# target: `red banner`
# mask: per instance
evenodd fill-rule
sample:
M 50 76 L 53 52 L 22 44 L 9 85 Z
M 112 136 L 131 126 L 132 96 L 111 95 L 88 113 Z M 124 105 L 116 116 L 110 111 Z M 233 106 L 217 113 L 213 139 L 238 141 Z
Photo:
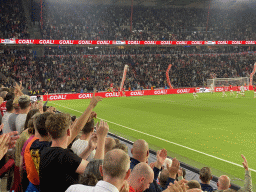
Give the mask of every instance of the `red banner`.
M 1 44 L 26 44 L 57 45 L 87 45 L 255 45 L 256 41 L 122 41 L 102 40 L 48 40 L 28 39 L 0 39 Z
M 195 88 L 182 88 L 178 89 L 166 89 L 148 90 L 128 91 L 125 92 L 125 96 L 138 96 L 157 95 L 176 94 L 178 94 L 193 93 Z M 64 100 L 83 99 L 91 99 L 93 95 L 93 93 L 77 93 L 75 94 L 62 94 L 48 95 L 43 95 L 43 100 L 46 101 L 49 97 L 49 101 L 60 100 Z M 95 94 L 97 95 L 95 96 L 100 96 L 104 98 L 116 97 L 120 97 L 121 96 L 119 92 L 100 92 Z M 196 88 L 197 93 L 198 92 L 207 92 L 208 88 Z M 215 92 L 221 92 L 223 91 L 223 87 L 215 87 Z M 252 90 L 252 86 L 245 86 L 245 90 Z M 229 91 L 227 86 L 226 88 L 225 86 L 225 91 Z M 236 91 L 236 87 L 233 87 L 233 91 Z M 240 91 L 240 86 L 239 89 Z
M 151 90 L 133 91 L 126 91 L 125 94 L 127 96 L 135 96 L 154 95 L 158 95 L 173 94 L 177 94 L 192 93 L 194 89 L 195 88 L 184 88 L 182 89 L 165 89 Z M 75 94 L 64 94 L 48 95 L 43 95 L 43 100 L 46 101 L 48 97 L 49 99 L 49 101 L 58 100 L 63 100 L 82 99 L 88 99 L 92 98 L 93 93 L 77 93 Z M 95 94 L 97 95 L 95 96 L 100 96 L 104 98 L 115 97 L 120 97 L 120 93 L 118 92 L 100 92 Z
M 168 68 L 167 69 L 166 74 L 167 84 L 168 84 L 170 89 L 174 89 L 173 88 L 171 84 L 169 76 L 169 72 L 172 66 L 172 64 L 169 64 Z

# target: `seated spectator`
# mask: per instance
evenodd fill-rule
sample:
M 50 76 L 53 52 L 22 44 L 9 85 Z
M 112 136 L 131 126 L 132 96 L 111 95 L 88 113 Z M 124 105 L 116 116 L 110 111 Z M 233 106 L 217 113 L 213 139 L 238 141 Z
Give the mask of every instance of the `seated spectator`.
M 130 189 L 129 191 L 131 192 L 134 191 L 138 192 L 142 192 L 149 188 L 150 184 L 153 183 L 154 175 L 154 173 L 151 167 L 146 163 L 138 163 L 133 169 L 129 178 L 128 177 L 128 182 Z
M 127 153 L 119 149 L 115 149 L 110 151 L 105 155 L 105 156 L 102 167 L 101 165 L 100 167 L 100 171 L 103 177 L 103 181 L 99 181 L 96 185 L 95 187 L 87 186 L 79 184 L 75 185 L 71 185 L 66 191 L 67 192 L 77 192 L 88 191 L 86 192 L 94 191 L 98 191 L 105 192 L 103 191 L 119 192 L 124 186 L 128 188 L 127 184 L 124 185 L 124 183 L 128 178 L 130 174 L 130 159 Z
M 195 180 L 192 180 L 187 183 L 188 189 L 192 189 L 196 188 L 201 189 L 201 186 L 199 182 Z
M 212 178 L 211 169 L 207 167 L 203 167 L 199 172 L 199 178 L 201 181 L 200 186 L 201 184 L 201 189 L 204 191 L 213 191 L 217 189 L 212 189 L 214 188 L 210 185 L 210 181 Z

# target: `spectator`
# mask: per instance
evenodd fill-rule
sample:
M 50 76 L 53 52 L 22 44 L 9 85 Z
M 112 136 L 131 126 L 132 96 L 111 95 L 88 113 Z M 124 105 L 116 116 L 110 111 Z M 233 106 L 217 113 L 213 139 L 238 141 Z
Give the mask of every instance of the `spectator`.
M 112 149 L 120 149 L 126 152 L 127 153 L 128 153 L 128 149 L 127 145 L 126 145 L 123 143 L 119 143 L 115 145 Z
M 70 150 L 66 149 L 67 147 L 68 136 L 70 136 L 70 131 L 69 127 L 70 121 L 70 116 L 63 114 L 55 114 L 48 117 L 46 122 L 46 126 L 52 138 L 52 143 L 51 147 L 43 149 L 41 153 L 40 166 L 40 172 L 39 170 L 40 178 L 40 189 L 43 191 L 57 191 L 55 190 L 65 191 L 69 186 L 78 182 L 78 173 L 83 174 L 88 163 L 86 159 L 91 152 L 96 146 L 96 139 L 91 139 L 97 137 L 92 136 L 90 141 L 88 147 L 84 150 L 82 158 L 76 155 Z M 99 134 L 98 136 L 101 140 L 106 138 L 100 138 Z M 54 178 L 58 178 L 57 182 Z M 50 185 L 52 183 L 55 185 Z M 65 168 L 70 167 L 67 169 Z
M 128 178 L 130 174 L 129 163 L 130 165 L 128 154 L 123 151 L 119 149 L 115 149 L 110 151 L 105 155 L 105 156 L 102 167 L 101 165 L 100 167 L 100 171 L 103 176 L 103 181 L 99 181 L 96 185 L 95 187 L 86 186 L 82 185 L 79 184 L 70 186 L 67 190 L 67 192 L 92 191 L 103 191 L 101 192 L 108 191 L 117 192 L 121 190 L 124 186 L 124 183 Z M 126 186 L 127 188 L 127 183 Z
M 26 95 L 24 95 L 20 97 L 19 100 L 20 111 L 19 115 L 15 116 L 16 117 L 15 122 L 15 130 L 17 130 L 20 135 L 24 127 L 27 115 L 30 110 L 30 105 L 31 107 L 30 101 L 30 97 Z
M 201 189 L 201 186 L 199 182 L 195 180 L 192 180 L 187 183 L 188 189 L 192 189 L 196 188 Z
M 133 169 L 129 178 L 128 177 L 128 181 L 130 189 L 129 191 L 131 192 L 135 191 L 138 192 L 142 192 L 149 188 L 150 184 L 153 183 L 154 176 L 154 172 L 153 171 L 149 165 L 145 163 L 138 163 Z
M 75 154 L 79 156 L 84 150 L 88 145 L 88 143 L 89 139 L 94 131 L 94 121 L 92 118 L 90 121 L 86 123 L 86 124 L 83 128 L 81 132 L 82 132 L 82 134 L 79 139 L 78 139 L 73 143 L 71 148 Z M 95 150 L 93 150 L 89 156 L 87 160 L 89 161 L 93 159 L 95 154 Z
M 105 154 L 108 152 L 113 149 L 116 144 L 115 140 L 112 138 L 108 137 L 107 139 L 106 137 L 105 148 Z
M 3 129 L 3 133 L 7 133 L 11 132 L 11 129 L 10 129 L 8 121 L 10 116 L 14 111 L 13 102 L 13 100 L 8 100 L 6 103 L 6 108 L 7 110 L 4 114 L 3 120 L 2 120 L 4 125 Z
M 218 188 L 218 191 L 221 191 L 229 189 L 230 185 L 231 186 L 230 182 L 230 178 L 228 176 L 224 175 L 223 175 L 219 177 L 217 184 Z
M 200 175 L 199 178 L 201 181 L 200 186 L 201 184 L 201 189 L 204 191 L 214 191 L 217 189 L 212 189 L 214 188 L 210 185 L 210 181 L 212 178 L 211 169 L 207 167 L 204 167 L 200 170 L 199 175 Z

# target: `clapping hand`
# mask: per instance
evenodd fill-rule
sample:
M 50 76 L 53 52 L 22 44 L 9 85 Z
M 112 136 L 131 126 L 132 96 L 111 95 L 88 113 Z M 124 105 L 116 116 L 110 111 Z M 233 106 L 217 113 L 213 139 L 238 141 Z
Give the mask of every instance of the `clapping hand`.
M 176 159 L 176 156 L 173 160 L 172 158 L 172 163 L 170 167 L 169 166 L 167 163 L 167 168 L 169 172 L 169 177 L 174 178 L 172 179 L 176 179 L 176 175 L 178 172 L 180 165 L 179 161 Z
M 108 125 L 106 121 L 105 123 L 102 119 L 99 124 L 99 121 L 96 125 L 96 132 L 98 137 L 106 137 L 109 130 L 109 126 Z

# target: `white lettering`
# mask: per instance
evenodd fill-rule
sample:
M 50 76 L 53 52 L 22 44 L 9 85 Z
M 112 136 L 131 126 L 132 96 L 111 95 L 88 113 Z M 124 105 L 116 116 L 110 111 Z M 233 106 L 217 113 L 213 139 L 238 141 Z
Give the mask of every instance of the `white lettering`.
M 131 96 L 143 96 L 144 95 L 144 91 L 134 91 L 136 92 L 131 92 Z
M 105 97 L 119 97 L 119 93 L 117 92 L 112 92 L 111 93 L 107 93 L 106 92 Z
M 167 45 L 172 44 L 172 41 L 161 41 L 161 44 Z
M 228 44 L 228 41 L 217 41 L 217 44 Z
M 77 97 L 81 99 L 82 98 L 87 98 L 85 99 L 92 98 L 92 94 L 86 93 L 88 94 L 81 94 Z
M 145 41 L 144 45 L 145 44 L 156 44 L 156 42 L 154 41 Z
M 92 44 L 92 41 L 89 41 L 81 40 L 77 43 L 80 44 Z
M 49 99 L 52 100 L 66 100 L 66 95 L 56 95 L 54 96 L 50 96 Z
M 41 40 L 40 39 L 39 44 L 54 44 L 54 40 Z
M 59 44 L 73 44 L 74 42 L 74 40 L 61 40 L 60 39 Z
M 20 40 L 19 39 L 18 44 L 33 44 L 34 42 L 34 40 Z
M 179 89 L 178 88 L 177 93 L 189 93 L 190 89 Z
M 232 44 L 242 44 L 242 42 L 240 41 L 232 41 Z
M 202 44 L 202 41 L 192 41 L 191 45 L 192 44 Z
M 97 41 L 97 44 L 110 44 L 110 41 Z
M 140 41 L 128 41 L 128 44 L 140 44 Z
M 156 95 L 167 94 L 167 90 L 158 90 L 154 91 L 154 94 Z

